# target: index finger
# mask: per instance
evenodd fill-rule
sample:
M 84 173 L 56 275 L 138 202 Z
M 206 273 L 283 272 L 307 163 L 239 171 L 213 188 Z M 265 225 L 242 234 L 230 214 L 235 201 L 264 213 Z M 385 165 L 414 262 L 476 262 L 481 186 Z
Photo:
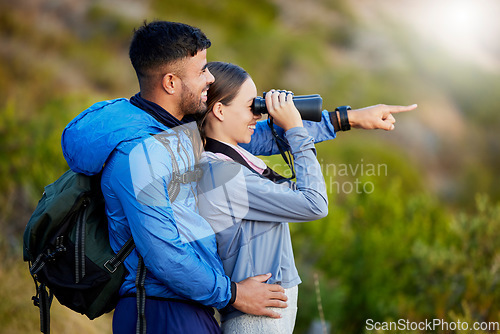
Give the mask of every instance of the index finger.
M 268 110 L 272 107 L 272 94 L 274 93 L 274 89 L 269 91 L 268 91 L 265 96 L 266 106 Z
M 418 105 L 417 104 L 413 104 L 412 105 L 404 106 L 387 105 L 389 113 L 396 113 L 410 111 L 416 109 Z

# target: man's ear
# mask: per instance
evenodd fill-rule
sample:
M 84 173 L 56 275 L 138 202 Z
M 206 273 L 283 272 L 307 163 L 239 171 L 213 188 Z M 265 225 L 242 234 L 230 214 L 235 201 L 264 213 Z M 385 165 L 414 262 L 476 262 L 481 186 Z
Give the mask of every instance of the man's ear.
M 222 122 L 224 119 L 224 105 L 220 102 L 218 102 L 213 106 L 212 111 L 214 115 L 218 120 Z
M 180 79 L 172 73 L 168 73 L 163 76 L 162 81 L 162 86 L 165 91 L 169 94 L 174 94 L 177 87 L 178 87 L 179 83 L 178 80 Z

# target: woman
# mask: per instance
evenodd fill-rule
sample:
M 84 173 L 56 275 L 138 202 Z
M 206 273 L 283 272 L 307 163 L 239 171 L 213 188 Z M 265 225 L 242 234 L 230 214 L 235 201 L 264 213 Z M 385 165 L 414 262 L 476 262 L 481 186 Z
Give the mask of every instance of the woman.
M 320 166 L 317 160 L 313 139 L 304 127 L 299 112 L 295 107 L 290 93 L 271 91 L 265 97 L 268 111 L 273 120 L 284 132 L 294 158 L 296 174 L 296 183 L 283 179 L 267 167 L 263 161 L 241 148 L 238 144 L 249 144 L 257 122 L 262 116 L 253 114 L 251 105 L 258 92 L 254 83 L 243 69 L 233 64 L 214 62 L 208 64 L 208 69 L 216 78 L 208 92 L 208 110 L 199 124 L 205 143 L 204 165 L 205 171 L 200 182 L 199 199 L 200 214 L 206 218 L 216 233 L 218 250 L 226 273 L 234 282 L 259 274 L 272 273 L 268 283 L 282 285 L 288 297 L 288 307 L 284 309 L 275 309 L 281 316 L 280 320 L 244 314 L 230 307 L 221 310 L 223 333 L 292 333 L 296 317 L 298 285 L 301 281 L 294 262 L 288 222 L 299 222 L 319 219 L 327 215 L 328 207 L 326 189 Z

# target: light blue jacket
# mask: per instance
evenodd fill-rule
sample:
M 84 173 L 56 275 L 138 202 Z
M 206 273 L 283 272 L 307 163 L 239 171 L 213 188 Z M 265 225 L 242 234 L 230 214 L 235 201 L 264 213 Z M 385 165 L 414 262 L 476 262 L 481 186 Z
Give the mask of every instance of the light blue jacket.
M 210 223 L 216 234 L 218 251 L 223 263 L 225 272 L 234 281 L 238 282 L 248 277 L 268 273 L 273 274 L 267 283 L 276 283 L 285 288 L 294 287 L 301 282 L 295 264 L 288 222 L 299 222 L 316 220 L 325 217 L 328 212 L 328 202 L 325 184 L 319 163 L 316 158 L 316 152 L 313 139 L 304 128 L 294 128 L 287 131 L 285 135 L 294 158 L 297 183 L 289 182 L 276 183 L 238 163 L 226 160 L 210 152 L 204 154 L 204 172 L 199 184 L 199 213 Z M 222 310 L 223 322 L 241 313 L 232 308 Z
M 172 164 L 176 162 L 181 173 L 196 168 L 195 154 L 193 149 L 192 128 L 188 125 L 181 129 L 169 129 L 142 110 L 132 105 L 128 99 L 117 99 L 97 103 L 84 111 L 68 124 L 62 135 L 63 154 L 72 170 L 90 175 L 102 172 L 101 186 L 105 197 L 112 248 L 117 251 L 132 234 L 137 247 L 126 260 L 125 265 L 129 273 L 120 291 L 121 295 L 135 292 L 135 279 L 138 261 L 137 250 L 143 256 L 148 272 L 145 285 L 147 295 L 152 296 L 193 300 L 208 306 L 219 308 L 225 307 L 231 297 L 230 280 L 224 273 L 222 263 L 217 253 L 216 239 L 210 225 L 198 214 L 196 183 L 181 184 L 181 189 L 174 202 L 170 202 L 167 188 L 172 178 Z M 259 122 L 250 145 L 245 148 L 257 155 L 275 154 L 279 152 L 265 123 Z M 304 122 L 317 142 L 334 138 L 335 133 L 325 110 L 322 123 Z M 170 144 L 163 144 L 152 135 L 165 134 Z

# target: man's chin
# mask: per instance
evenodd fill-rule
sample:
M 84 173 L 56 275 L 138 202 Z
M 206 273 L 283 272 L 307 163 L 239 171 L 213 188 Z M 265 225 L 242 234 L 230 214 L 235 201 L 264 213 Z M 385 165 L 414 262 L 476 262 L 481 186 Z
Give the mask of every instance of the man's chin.
M 207 110 L 207 106 L 206 103 L 202 103 L 197 108 L 191 107 L 193 108 L 188 108 L 185 111 L 184 115 L 189 115 L 198 116 L 203 115 L 205 114 Z
M 202 102 L 200 105 L 200 106 L 195 113 L 199 115 L 201 114 L 205 114 L 207 110 L 207 104 L 206 102 Z

